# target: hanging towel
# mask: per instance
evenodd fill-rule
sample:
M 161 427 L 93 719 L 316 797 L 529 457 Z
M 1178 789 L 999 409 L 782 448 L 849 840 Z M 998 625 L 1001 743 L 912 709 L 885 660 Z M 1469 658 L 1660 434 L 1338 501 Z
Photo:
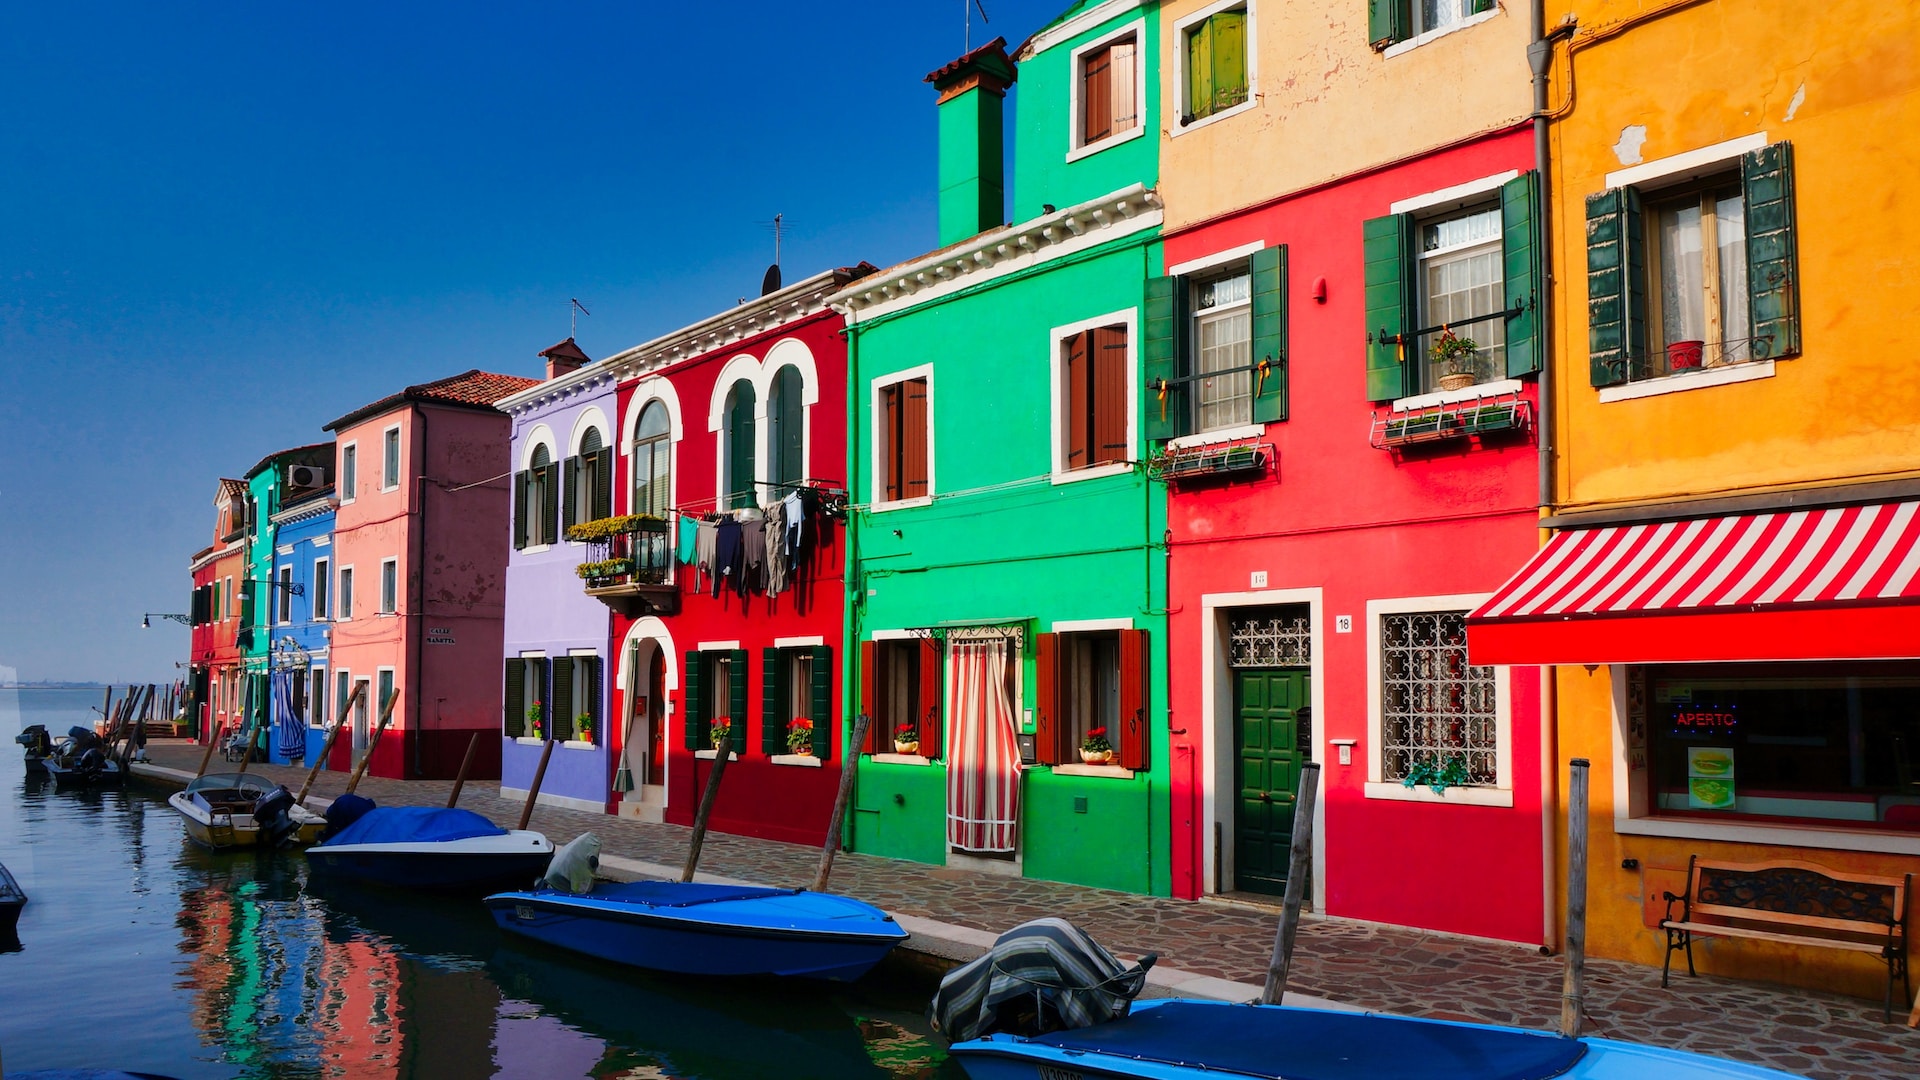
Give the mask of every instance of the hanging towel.
M 786 523 L 785 515 L 786 507 L 785 502 L 776 502 L 768 507 L 763 540 L 766 551 L 766 592 L 769 597 L 775 596 L 786 589 L 788 582 L 788 563 L 785 545 Z
M 692 517 L 682 514 L 678 516 L 677 561 L 681 564 L 690 564 L 695 562 L 698 548 L 698 521 Z

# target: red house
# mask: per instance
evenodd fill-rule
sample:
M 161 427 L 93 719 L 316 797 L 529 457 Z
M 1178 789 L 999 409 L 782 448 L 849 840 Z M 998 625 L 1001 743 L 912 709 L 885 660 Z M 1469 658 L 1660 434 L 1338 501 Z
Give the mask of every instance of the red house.
M 825 296 L 874 268 L 865 265 L 816 275 L 604 360 L 616 371 L 619 436 L 614 513 L 630 531 L 603 541 L 608 573 L 584 585 L 614 611 L 612 638 L 618 664 L 609 729 L 633 789 L 615 795 L 622 814 L 689 824 L 713 761 L 717 729 L 729 729 L 738 757 L 729 764 L 711 822 L 716 830 L 803 843 L 822 842 L 844 755 L 840 721 L 846 657 L 843 649 L 847 360 L 841 317 L 824 306 Z
M 236 730 L 245 718 L 243 666 L 244 648 L 239 636 L 245 620 L 243 602 L 249 587 L 246 581 L 246 552 L 250 536 L 252 505 L 245 481 L 221 478 L 213 503 L 215 514 L 213 544 L 189 559 L 194 588 L 190 611 L 193 712 L 201 740 L 215 737 L 222 727 Z
M 1323 766 L 1312 897 L 1318 912 L 1531 943 L 1552 940 L 1543 893 L 1545 752 L 1539 669 L 1468 666 L 1463 618 L 1536 549 L 1538 309 L 1538 200 L 1529 130 L 1513 127 L 1177 229 L 1165 235 L 1166 276 L 1154 283 L 1178 332 L 1162 415 L 1169 441 L 1155 467 L 1169 484 L 1170 725 L 1173 753 L 1172 884 L 1177 896 L 1284 887 L 1299 766 L 1312 759 Z M 1442 345 L 1447 336 L 1474 341 L 1473 350 Z

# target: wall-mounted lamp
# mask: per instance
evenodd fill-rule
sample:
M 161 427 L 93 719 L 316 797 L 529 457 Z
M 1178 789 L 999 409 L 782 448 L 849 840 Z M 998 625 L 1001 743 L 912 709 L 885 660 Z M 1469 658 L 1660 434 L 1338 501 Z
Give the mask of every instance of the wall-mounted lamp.
M 150 618 L 160 618 L 189 626 L 193 625 L 190 618 L 187 614 L 164 613 L 146 613 L 142 615 L 141 629 L 150 629 Z
M 1323 276 L 1315 279 L 1312 286 L 1311 296 L 1316 303 L 1325 304 L 1327 297 L 1327 279 Z

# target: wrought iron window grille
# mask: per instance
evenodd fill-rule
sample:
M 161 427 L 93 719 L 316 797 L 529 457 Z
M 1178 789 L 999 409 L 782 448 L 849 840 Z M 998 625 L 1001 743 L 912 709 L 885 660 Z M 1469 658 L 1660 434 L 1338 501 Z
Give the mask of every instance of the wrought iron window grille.
M 1494 668 L 1468 665 L 1464 611 L 1393 614 L 1381 615 L 1381 780 L 1395 783 L 1445 767 L 1456 758 L 1465 762 L 1465 787 L 1498 785 L 1498 727 Z
M 1627 383 L 1642 382 L 1677 375 L 1696 374 L 1703 371 L 1780 358 L 1774 351 L 1775 334 L 1764 334 L 1713 342 L 1675 342 L 1656 351 L 1626 353 L 1617 359 L 1603 362 L 1606 369 L 1616 374 L 1624 373 Z
M 1309 619 L 1305 615 L 1293 616 L 1252 616 L 1231 618 L 1229 624 L 1229 666 L 1233 668 L 1297 667 L 1310 666 L 1312 661 L 1312 637 Z

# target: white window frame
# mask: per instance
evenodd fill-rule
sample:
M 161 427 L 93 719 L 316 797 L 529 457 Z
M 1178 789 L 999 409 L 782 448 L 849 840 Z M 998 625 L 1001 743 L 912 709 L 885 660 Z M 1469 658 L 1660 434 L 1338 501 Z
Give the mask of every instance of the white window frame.
M 289 563 L 277 566 L 276 586 L 278 594 L 275 598 L 275 623 L 282 626 L 292 625 L 292 602 L 293 566 Z
M 312 621 L 319 622 L 329 621 L 332 613 L 333 583 L 330 576 L 331 570 L 330 558 L 325 557 L 314 558 L 312 581 L 316 595 L 309 600 L 326 600 L 324 604 L 316 603 L 311 605 L 311 613 Z
M 1139 458 L 1138 402 L 1139 374 L 1138 346 L 1139 308 L 1133 307 L 1053 328 L 1049 332 L 1050 376 L 1051 483 L 1058 485 L 1133 472 L 1133 462 Z M 1126 452 L 1124 461 L 1078 469 L 1067 469 L 1066 423 L 1067 393 L 1064 347 L 1068 339 L 1080 333 L 1116 325 L 1123 326 L 1126 334 Z M 929 405 L 931 409 L 931 389 L 929 385 Z M 1092 371 L 1090 358 L 1089 379 Z
M 308 669 L 307 727 L 317 729 L 324 728 L 332 719 L 332 695 L 333 687 L 330 681 L 331 676 L 327 663 L 311 663 Z
M 1175 22 L 1171 63 L 1166 65 L 1173 73 L 1171 100 L 1174 108 L 1166 110 L 1168 121 L 1166 126 L 1168 137 L 1175 138 L 1202 129 L 1216 122 L 1245 112 L 1255 107 L 1260 101 L 1258 78 L 1258 27 L 1257 0 L 1217 0 Z M 1247 99 L 1243 102 L 1184 126 L 1179 123 L 1180 118 L 1187 115 L 1185 96 L 1188 84 L 1185 67 L 1187 51 L 1185 45 L 1188 29 L 1214 15 L 1234 8 L 1244 8 L 1246 13 L 1246 55 Z
M 1147 120 L 1146 51 L 1148 46 L 1144 19 L 1136 19 L 1074 49 L 1071 54 L 1066 163 L 1070 163 L 1140 137 L 1145 133 Z M 1089 142 L 1082 142 L 1084 75 L 1084 61 L 1086 56 L 1128 36 L 1134 37 L 1136 52 L 1134 83 L 1136 124 L 1130 129 Z
M 536 542 L 532 522 L 539 521 L 544 529 L 543 500 L 536 500 L 532 476 L 533 458 L 538 449 L 544 446 L 548 451 L 550 462 L 563 464 L 559 480 L 563 494 L 565 484 L 564 469 L 565 458 L 559 454 L 557 436 L 543 423 L 531 431 L 522 449 L 522 460 L 518 471 L 527 473 L 529 497 L 526 504 L 529 517 L 527 524 L 528 543 L 515 554 L 524 556 L 548 551 L 559 538 L 544 538 Z M 564 538 L 566 507 L 562 505 L 554 528 Z M 560 501 L 556 494 L 556 504 Z
M 1252 356 L 1252 270 L 1250 254 L 1238 259 L 1223 258 L 1211 263 L 1207 270 L 1182 277 L 1180 286 L 1187 290 L 1186 325 L 1179 330 L 1185 335 L 1185 355 L 1191 358 L 1191 366 L 1181 375 L 1191 377 L 1203 375 L 1200 369 L 1201 355 L 1200 325 L 1203 318 L 1217 318 L 1236 311 L 1245 310 L 1248 318 L 1248 355 Z M 1203 442 L 1228 440 L 1255 428 L 1264 434 L 1265 424 L 1251 420 L 1256 390 L 1249 372 L 1242 372 L 1248 375 L 1247 400 L 1249 421 L 1205 430 L 1201 426 L 1198 378 L 1185 384 L 1189 389 L 1184 406 L 1192 411 L 1191 422 L 1194 432 L 1182 438 Z M 1244 300 L 1200 311 L 1193 301 L 1193 295 L 1203 283 L 1244 275 L 1248 278 L 1248 295 Z M 1240 264 L 1239 273 L 1219 272 L 1236 262 Z
M 351 732 L 352 714 L 342 717 L 338 715 L 339 710 L 352 694 L 355 685 L 349 668 L 340 667 L 333 670 L 333 699 L 329 704 L 330 712 L 335 714 L 328 719 L 330 723 L 337 720 L 348 729 L 349 746 L 351 744 Z
M 1514 805 L 1512 747 L 1511 667 L 1494 665 L 1497 784 L 1492 787 L 1454 786 L 1437 795 L 1425 784 L 1409 788 L 1399 781 L 1384 781 L 1381 749 L 1383 741 L 1382 648 L 1379 619 L 1383 615 L 1475 610 L 1493 594 L 1480 593 L 1368 600 L 1366 605 L 1368 722 L 1366 734 L 1368 777 L 1362 788 L 1367 799 L 1510 808 Z
M 871 483 L 877 497 L 869 504 L 869 513 L 931 505 L 937 495 L 935 441 L 935 381 L 934 364 L 928 363 L 879 376 L 870 381 L 869 432 Z M 927 385 L 927 496 L 887 501 L 884 497 L 884 467 L 886 455 L 878 422 L 883 412 L 882 396 L 886 388 L 923 377 Z
M 1497 225 L 1492 237 L 1452 245 L 1428 251 L 1415 244 L 1411 272 L 1417 319 L 1416 326 L 1435 325 L 1435 317 L 1431 314 L 1427 267 L 1430 260 L 1458 257 L 1490 248 L 1501 275 L 1502 310 L 1506 310 L 1506 291 L 1504 249 L 1505 239 L 1499 197 L 1495 195 L 1490 198 L 1468 198 L 1448 209 L 1414 215 L 1412 226 L 1415 233 L 1427 226 L 1492 212 Z M 1432 360 L 1422 351 L 1409 366 L 1422 394 L 1444 393 L 1431 373 Z M 1466 389 L 1489 386 L 1506 380 L 1506 352 L 1505 323 L 1501 321 L 1502 334 L 1500 361 L 1495 367 L 1500 373 L 1493 378 L 1471 384 Z M 1471 330 L 1491 324 L 1481 323 L 1464 330 L 1460 336 L 1473 338 Z
M 225 610 L 222 615 L 222 622 L 238 618 L 241 612 L 241 605 L 240 598 L 234 584 L 235 578 L 230 575 L 225 578 Z
M 336 568 L 337 577 L 334 595 L 335 621 L 341 622 L 353 620 L 353 599 L 354 565 L 348 564 Z
M 1486 11 L 1477 13 L 1463 13 L 1461 18 L 1442 26 L 1424 31 L 1394 44 L 1382 51 L 1383 58 L 1390 59 L 1426 44 L 1431 41 L 1488 21 L 1502 13 L 1502 5 L 1497 3 Z
M 353 503 L 356 497 L 357 479 L 357 439 L 340 444 L 340 459 L 338 463 L 340 481 L 337 492 L 338 501 L 343 505 Z
M 401 478 L 404 474 L 404 443 L 401 437 L 401 425 L 395 424 L 382 429 L 382 481 L 381 492 L 389 492 L 397 490 L 401 485 Z M 394 447 L 393 462 L 393 476 L 390 482 L 387 473 L 387 448 L 390 442 Z
M 369 685 L 369 693 L 367 704 L 369 715 L 368 740 L 371 747 L 374 735 L 383 707 L 380 697 L 380 680 L 384 676 L 391 680 L 394 694 L 397 699 L 401 693 L 397 678 L 397 668 L 393 666 L 378 666 Z M 403 703 L 396 701 L 394 712 L 397 715 Z M 389 725 L 394 724 L 394 719 L 390 718 Z
M 639 441 L 638 428 L 646 409 L 656 401 L 662 405 L 668 422 L 666 440 L 668 459 L 668 507 L 678 505 L 680 450 L 683 429 L 677 391 L 665 378 L 653 377 L 642 382 L 634 391 L 623 420 L 619 453 L 626 459 L 629 469 L 625 485 L 616 485 L 615 514 L 636 512 L 633 487 L 637 473 L 634 456 Z
M 390 557 L 380 561 L 380 593 L 378 614 L 389 615 L 397 614 L 399 583 L 397 568 L 397 557 Z

